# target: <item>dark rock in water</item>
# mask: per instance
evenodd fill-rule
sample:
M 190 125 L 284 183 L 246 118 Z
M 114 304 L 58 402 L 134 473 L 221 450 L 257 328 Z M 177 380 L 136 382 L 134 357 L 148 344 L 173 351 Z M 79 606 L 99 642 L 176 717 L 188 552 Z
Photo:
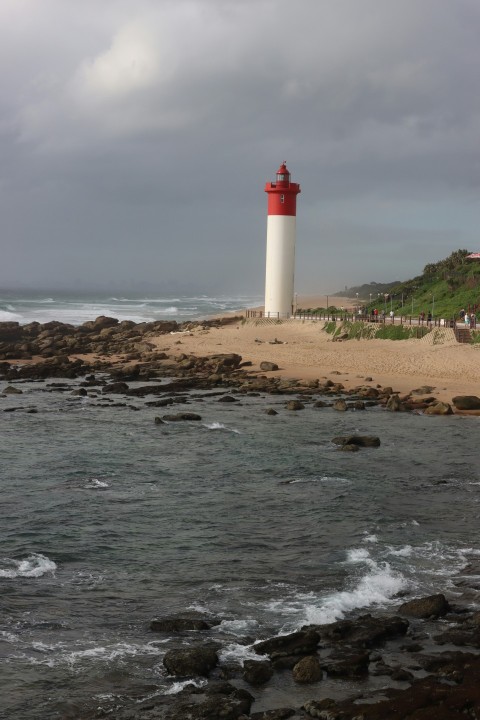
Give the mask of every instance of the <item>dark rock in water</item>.
M 330 405 L 326 402 L 321 400 L 319 400 L 315 402 L 313 406 L 316 408 L 322 408 L 327 407 Z
M 77 389 L 74 389 L 71 393 L 72 396 L 77 396 L 84 397 L 88 395 L 87 390 L 86 392 L 85 388 L 81 388 Z
M 102 387 L 102 393 L 119 394 L 124 394 L 129 390 L 129 386 L 124 382 L 120 381 L 118 382 L 111 383 Z
M 310 655 L 301 659 L 293 668 L 293 677 L 296 683 L 312 683 L 317 682 L 322 679 L 323 673 L 318 657 L 314 655 Z
M 234 397 L 231 395 L 227 395 L 220 397 L 218 400 L 218 402 L 228 403 L 232 403 L 239 402 L 239 399 Z
M 358 400 L 356 401 L 355 401 L 350 405 L 348 406 L 355 410 L 365 410 L 366 408 L 365 402 Z
M 195 631 L 208 630 L 214 625 L 219 624 L 218 621 L 208 622 L 201 614 L 192 612 L 186 615 L 174 615 L 152 620 L 150 624 L 150 630 L 157 632 L 174 632 Z
M 360 447 L 380 447 L 380 439 L 376 436 L 364 436 L 352 435 L 350 436 L 338 436 L 332 439 L 332 442 L 337 445 L 343 446 L 348 445 L 356 445 Z
M 174 398 L 165 398 L 155 401 L 149 401 L 145 403 L 146 406 L 151 407 L 165 407 L 174 404 Z
M 320 638 L 319 633 L 315 630 L 307 629 L 309 630 L 298 631 L 287 635 L 279 636 L 262 641 L 253 645 L 254 652 L 260 655 L 267 655 L 272 659 L 292 655 L 304 655 L 313 654 L 316 650 Z
M 263 712 L 254 713 L 249 716 L 249 720 L 288 720 L 288 718 L 292 718 L 294 720 L 299 717 L 294 709 L 290 708 L 278 708 L 280 709 L 271 710 Z
M 449 604 L 443 594 L 437 594 L 430 596 L 413 600 L 402 604 L 398 609 L 398 613 L 416 618 L 440 617 L 448 613 L 451 609 Z
M 342 399 L 338 399 L 340 400 L 336 400 L 333 404 L 333 409 L 339 411 L 344 412 L 348 410 L 348 407 L 346 401 Z
M 200 415 L 193 413 L 181 413 L 179 414 L 171 415 L 167 415 L 163 416 L 163 420 L 168 422 L 189 421 L 199 421 L 202 419 Z
M 397 616 L 381 616 L 375 617 L 370 614 L 366 614 L 353 620 L 340 620 L 330 624 L 314 627 L 320 634 L 322 644 L 331 643 L 345 643 L 366 648 L 374 648 L 389 639 L 405 635 L 409 626 L 409 622 Z
M 165 424 L 163 420 L 158 416 L 157 415 L 154 419 L 155 424 Z
M 195 676 L 203 676 L 207 677 L 212 669 L 218 664 L 218 657 L 216 649 L 211 646 L 204 646 L 202 647 L 191 647 L 183 649 L 176 649 L 168 650 L 163 659 L 163 663 L 169 674 L 182 677 Z
M 270 371 L 275 371 L 279 369 L 278 365 L 275 363 L 267 361 L 262 361 L 260 364 L 260 369 L 265 372 Z
M 473 396 L 457 396 L 452 399 L 454 406 L 459 410 L 476 410 L 480 409 L 480 398 L 472 395 Z
M 21 394 L 24 392 L 20 389 L 9 385 L 1 391 L 5 395 Z
M 204 694 L 195 692 L 195 701 L 181 700 L 174 705 L 166 715 L 160 715 L 148 716 L 148 720 L 152 720 L 163 717 L 167 720 L 234 720 L 250 717 L 249 712 L 254 699 L 246 690 L 236 688 L 228 683 L 215 683 L 206 687 Z M 143 713 L 139 719 L 144 717 Z
M 251 685 L 256 686 L 264 684 L 270 680 L 273 675 L 273 669 L 272 664 L 268 661 L 245 660 L 243 666 L 243 679 Z
M 340 650 L 336 651 L 326 658 L 323 658 L 320 662 L 321 667 L 328 672 L 329 675 L 335 677 L 357 677 L 368 673 L 368 667 L 370 660 L 370 655 L 368 651 L 364 650 L 353 650 L 349 647 L 344 650 Z
M 340 445 L 337 449 L 338 451 L 349 452 L 358 452 L 360 448 L 359 447 L 358 445 L 352 444 L 346 443 L 348 444 Z
M 272 416 L 277 415 L 278 415 L 278 412 L 272 408 L 269 408 L 265 410 L 265 414 Z
M 297 411 L 305 408 L 304 404 L 297 400 L 289 400 L 285 406 L 287 410 Z
M 401 401 L 398 394 L 391 394 L 386 404 L 386 409 L 393 412 L 397 412 L 405 410 L 405 406 Z
M 437 402 L 434 404 L 430 405 L 424 410 L 424 414 L 431 415 L 450 415 L 454 413 L 451 406 L 449 403 Z

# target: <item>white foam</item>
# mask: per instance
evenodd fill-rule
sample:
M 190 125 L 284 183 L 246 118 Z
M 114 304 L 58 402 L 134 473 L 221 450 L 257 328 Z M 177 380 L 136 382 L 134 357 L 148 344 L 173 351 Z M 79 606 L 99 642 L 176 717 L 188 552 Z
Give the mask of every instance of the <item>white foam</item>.
M 45 555 L 34 553 L 26 559 L 21 561 L 6 559 L 3 561 L 14 566 L 12 569 L 0 569 L 0 577 L 13 579 L 18 577 L 31 578 L 37 578 L 49 573 L 53 574 L 58 566 Z
M 367 562 L 370 560 L 370 552 L 366 549 L 362 548 L 354 549 L 349 550 L 347 554 L 347 558 L 346 562 L 356 564 L 354 563 Z
M 378 536 L 374 534 L 368 534 L 363 538 L 363 542 L 370 543 L 378 543 Z
M 218 430 L 226 432 L 230 432 L 236 434 L 240 434 L 242 433 L 238 430 L 234 428 L 230 428 L 223 424 L 224 423 L 217 422 L 213 422 L 211 423 L 204 423 L 203 426 L 204 427 L 211 430 Z
M 411 545 L 407 545 L 395 550 L 393 547 L 388 547 L 388 554 L 399 557 L 412 557 L 413 549 Z
M 179 681 L 175 682 L 167 689 L 164 692 L 165 695 L 170 695 L 177 694 L 183 690 L 186 686 L 193 685 L 198 688 L 204 687 L 207 683 L 207 680 L 186 680 L 184 681 Z
M 249 659 L 252 660 L 258 660 L 260 656 L 251 649 L 251 646 L 242 645 L 237 643 L 232 643 L 222 648 L 218 655 L 219 657 L 220 663 L 239 663 Z
M 306 608 L 306 619 L 308 624 L 325 624 L 343 618 L 345 614 L 356 609 L 377 605 L 387 604 L 391 599 L 395 595 L 406 586 L 407 581 L 400 573 L 393 571 L 388 563 L 378 564 L 371 560 L 371 571 L 362 577 L 352 590 L 333 593 L 325 598 L 320 606 L 312 605 Z
M 238 619 L 236 620 L 223 620 L 220 624 L 216 629 L 234 634 L 235 635 L 243 636 L 249 632 L 259 624 L 255 619 L 243 620 Z
M 107 488 L 110 487 L 108 483 L 97 478 L 90 478 L 84 488 L 87 489 L 96 489 L 94 488 L 101 489 Z

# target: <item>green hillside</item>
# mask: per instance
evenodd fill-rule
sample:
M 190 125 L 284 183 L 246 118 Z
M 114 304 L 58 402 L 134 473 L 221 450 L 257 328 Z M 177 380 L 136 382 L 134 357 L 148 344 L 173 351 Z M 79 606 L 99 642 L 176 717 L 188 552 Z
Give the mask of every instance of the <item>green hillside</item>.
M 422 274 L 408 281 L 382 284 L 372 283 L 348 289 L 347 293 L 351 297 L 358 295 L 359 301 L 369 310 L 376 307 L 380 310 L 384 309 L 388 312 L 393 309 L 396 315 L 417 315 L 421 312 L 431 312 L 434 317 L 451 318 L 458 315 L 461 309 L 480 309 L 480 261 L 465 259 L 471 251 L 459 249 L 443 260 L 426 265 Z M 346 291 L 340 291 L 343 296 Z

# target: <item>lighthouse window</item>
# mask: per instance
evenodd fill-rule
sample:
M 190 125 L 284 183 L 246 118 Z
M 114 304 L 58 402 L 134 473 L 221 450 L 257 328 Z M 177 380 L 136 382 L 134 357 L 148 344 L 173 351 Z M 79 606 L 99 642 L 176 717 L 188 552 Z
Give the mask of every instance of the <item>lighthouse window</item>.
M 285 179 L 285 175 L 283 174 L 277 174 L 277 180 L 280 181 L 284 181 Z
M 283 204 L 285 201 L 285 196 L 286 195 L 282 194 L 280 196 L 280 202 Z

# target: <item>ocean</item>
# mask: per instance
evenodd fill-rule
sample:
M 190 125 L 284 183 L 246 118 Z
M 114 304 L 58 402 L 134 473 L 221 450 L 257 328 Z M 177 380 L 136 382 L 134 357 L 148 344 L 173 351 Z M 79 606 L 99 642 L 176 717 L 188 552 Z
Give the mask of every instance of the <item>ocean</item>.
M 45 323 L 51 321 L 58 321 L 78 325 L 102 315 L 139 323 L 163 320 L 176 320 L 180 322 L 204 318 L 260 305 L 264 300 L 259 296 L 209 296 L 205 295 L 185 296 L 125 296 L 95 295 L 79 296 L 63 293 L 24 293 L 0 291 L 0 322 L 13 321 L 22 324 L 33 322 Z
M 55 381 L 16 383 L 23 393 L 0 397 L 0 470 L 2 493 L 0 580 L 2 611 L 0 621 L 0 716 L 15 720 L 80 719 L 102 708 L 106 713 L 155 695 L 176 693 L 186 684 L 167 676 L 161 661 L 178 638 L 149 631 L 151 619 L 193 608 L 221 622 L 204 635 L 220 644 L 221 666 L 252 657 L 252 641 L 295 630 L 308 623 L 328 623 L 353 613 L 391 611 L 406 597 L 445 592 L 452 601 L 478 607 L 478 592 L 468 587 L 480 572 L 478 435 L 480 418 L 391 413 L 377 407 L 343 413 L 309 404 L 302 412 L 286 411 L 284 396 L 239 396 L 240 403 L 223 403 L 210 392 L 187 392 L 185 410 L 201 414 L 201 421 L 156 425 L 154 419 L 163 410 L 145 405 L 152 398 L 111 397 L 115 404 L 91 387 L 87 398 L 70 394 L 79 381 L 66 380 L 64 389 Z M 274 685 L 257 691 L 253 711 L 300 703 L 302 688 Z M 337 451 L 330 439 L 352 433 L 379 435 L 382 445 L 352 454 Z M 46 321 L 38 302 L 29 309 L 17 301 L 9 311 L 31 321 L 33 312 Z M 65 317 L 81 319 L 65 301 Z M 276 417 L 264 414 L 268 406 L 278 410 Z

